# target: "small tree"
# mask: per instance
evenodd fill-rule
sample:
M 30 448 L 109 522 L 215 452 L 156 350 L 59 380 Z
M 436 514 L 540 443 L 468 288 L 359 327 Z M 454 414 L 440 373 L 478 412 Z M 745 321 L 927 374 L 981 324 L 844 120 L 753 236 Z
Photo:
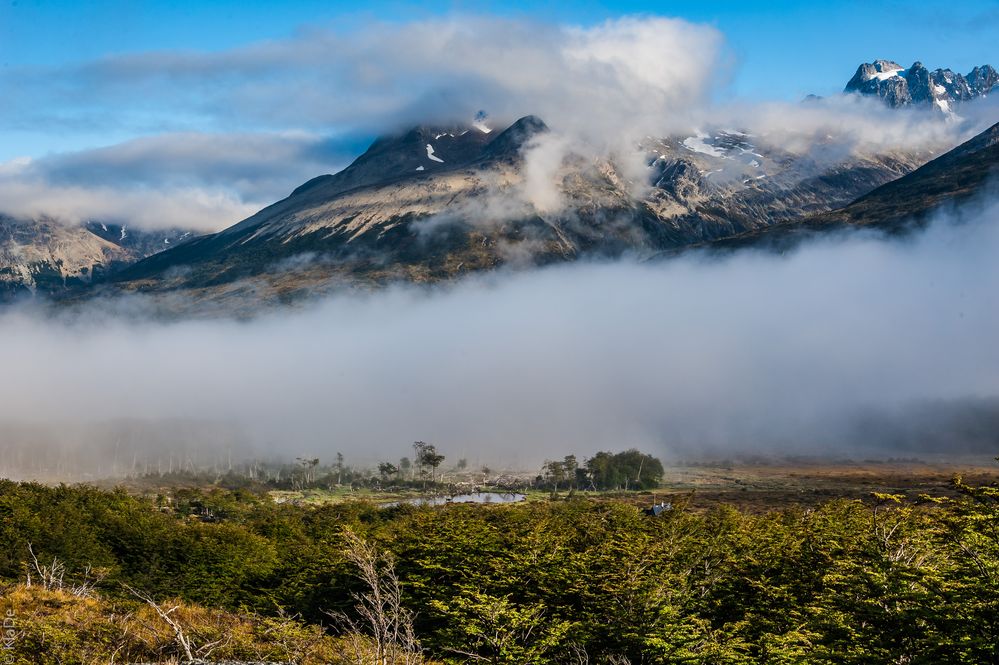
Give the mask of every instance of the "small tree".
M 296 459 L 303 470 L 303 486 L 310 484 L 315 482 L 315 471 L 320 462 L 319 458 L 307 458 L 301 457 Z
M 664 471 L 661 461 L 650 455 L 644 454 L 634 449 L 614 454 L 604 451 L 599 452 L 586 461 L 586 470 L 595 489 L 652 489 L 660 485 Z
M 413 444 L 414 454 L 414 458 L 419 475 L 422 477 L 424 473 L 424 465 L 425 467 L 424 455 L 426 448 L 431 444 L 421 441 L 415 441 Z
M 389 462 L 383 462 L 378 465 L 378 470 L 380 475 L 383 480 L 387 481 L 394 475 L 398 473 L 399 469 L 393 464 Z
M 566 476 L 564 464 L 560 461 L 545 461 L 542 471 L 542 476 L 544 481 L 551 486 L 553 494 L 557 492 L 560 484 L 564 481 Z
M 567 484 L 571 488 L 575 487 L 579 468 L 576 456 L 571 454 L 564 457 L 562 464 Z
M 344 456 L 341 452 L 337 452 L 336 455 L 337 482 L 337 486 L 342 484 L 342 477 L 344 469 Z
M 421 451 L 419 460 L 421 467 L 428 466 L 431 468 L 431 481 L 436 482 L 436 470 L 444 460 L 445 456 L 436 452 L 436 447 L 432 444 L 428 444 L 424 443 Z
M 412 464 L 411 460 L 407 457 L 402 457 L 399 462 L 399 468 L 404 475 L 412 471 Z M 414 480 L 411 474 L 410 475 L 410 480 Z

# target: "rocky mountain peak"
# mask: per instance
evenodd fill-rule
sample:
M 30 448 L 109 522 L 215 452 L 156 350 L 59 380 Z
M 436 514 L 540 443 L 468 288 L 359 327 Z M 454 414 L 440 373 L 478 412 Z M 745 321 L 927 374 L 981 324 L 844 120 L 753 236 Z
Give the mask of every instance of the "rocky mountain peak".
M 953 104 L 986 96 L 999 82 L 999 74 L 989 65 L 976 67 L 966 76 L 947 68 L 941 68 L 931 71 L 918 60 L 907 70 L 893 61 L 876 59 L 873 63 L 863 63 L 845 87 L 844 92 L 880 97 L 888 106 L 897 107 L 913 105 L 932 105 L 944 113 L 951 113 Z
M 877 60 L 873 62 L 861 64 L 853 77 L 846 86 L 845 91 L 880 97 L 890 106 L 902 106 L 911 102 L 908 82 L 906 78 L 906 72 L 897 62 L 886 60 Z
M 970 72 L 966 78 L 973 94 L 981 96 L 989 94 L 999 83 L 999 73 L 991 65 L 985 65 L 981 66 L 977 66 Z
M 420 125 L 376 138 L 368 149 L 345 169 L 333 175 L 322 175 L 307 182 L 292 192 L 292 197 L 301 196 L 321 188 L 324 196 L 385 182 L 461 168 L 483 158 L 515 157 L 524 143 L 540 131 L 547 131 L 547 126 L 538 118 L 532 115 L 522 118 L 502 132 L 497 133 L 487 124 L 488 117 L 480 111 L 469 125 Z

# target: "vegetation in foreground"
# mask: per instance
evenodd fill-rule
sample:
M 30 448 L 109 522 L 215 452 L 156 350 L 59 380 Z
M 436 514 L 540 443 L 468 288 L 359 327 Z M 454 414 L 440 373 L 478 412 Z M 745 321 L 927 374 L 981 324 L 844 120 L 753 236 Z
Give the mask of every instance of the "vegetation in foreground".
M 14 618 L 11 651 L 16 663 L 88 663 L 160 661 L 194 655 L 308 663 L 434 662 L 547 663 L 999 663 L 999 486 L 969 486 L 956 478 L 957 497 L 923 497 L 915 502 L 882 493 L 868 502 L 845 500 L 754 515 L 723 506 L 699 513 L 680 506 L 653 519 L 624 502 L 587 498 L 498 506 L 469 505 L 383 508 L 364 502 L 309 506 L 279 505 L 243 491 L 188 492 L 172 500 L 148 499 L 90 488 L 0 482 L 0 576 L 6 584 L 2 610 Z

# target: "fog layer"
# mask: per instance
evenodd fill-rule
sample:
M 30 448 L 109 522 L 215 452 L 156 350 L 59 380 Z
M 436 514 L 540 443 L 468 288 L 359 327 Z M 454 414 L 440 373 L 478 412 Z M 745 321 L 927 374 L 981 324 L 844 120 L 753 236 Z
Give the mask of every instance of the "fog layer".
M 0 421 L 57 425 L 64 429 L 116 419 L 205 421 L 240 432 L 225 438 L 242 453 L 287 456 L 343 451 L 359 462 L 399 458 L 416 438 L 434 442 L 447 454 L 530 465 L 545 457 L 635 446 L 664 455 L 770 452 L 850 454 L 860 450 L 893 455 L 897 449 L 995 452 L 994 416 L 999 389 L 999 227 L 999 206 L 990 205 L 960 219 L 940 219 L 926 232 L 899 242 L 856 233 L 814 244 L 783 256 L 748 252 L 721 259 L 695 255 L 660 263 L 575 264 L 532 272 L 491 275 L 432 290 L 402 287 L 371 295 L 339 297 L 245 322 L 226 320 L 156 322 L 94 305 L 75 317 L 54 319 L 31 309 L 0 314 L 0 362 L 5 369 L 0 395 Z

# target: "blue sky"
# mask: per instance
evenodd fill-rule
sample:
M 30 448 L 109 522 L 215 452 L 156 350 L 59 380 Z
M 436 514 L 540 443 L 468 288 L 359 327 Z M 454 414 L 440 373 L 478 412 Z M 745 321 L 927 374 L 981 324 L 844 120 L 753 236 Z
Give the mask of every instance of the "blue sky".
M 368 2 L 360 12 L 356 2 L 304 0 L 296 2 L 260 2 L 255 0 L 171 1 L 105 1 L 8 0 L 0 6 L 0 62 L 3 66 L 71 63 L 113 54 L 165 49 L 221 50 L 259 41 L 287 37 L 305 25 L 345 26 L 371 18 L 397 22 L 456 13 L 527 17 L 554 22 L 589 25 L 625 14 L 651 14 L 679 17 L 716 26 L 724 34 L 738 62 L 733 91 L 742 95 L 790 97 L 813 91 L 827 92 L 838 88 L 858 62 L 884 56 L 907 64 L 918 58 L 932 68 L 946 65 L 963 72 L 989 60 L 999 36 L 999 0 L 974 0 L 885 2 L 772 0 L 766 2 L 690 0 L 548 3 L 514 1 L 500 2 Z
M 75 65 L 108 56 L 168 50 L 218 52 L 251 44 L 292 37 L 304 29 L 328 27 L 347 32 L 372 20 L 397 23 L 457 14 L 523 18 L 555 23 L 587 26 L 628 14 L 672 16 L 716 27 L 724 36 L 732 68 L 719 76 L 730 77 L 719 94 L 750 99 L 797 99 L 809 93 L 826 94 L 838 92 L 860 62 L 885 56 L 906 65 L 919 58 L 930 68 L 949 67 L 961 72 L 989 61 L 999 40 L 999 0 L 928 0 L 893 2 L 771 0 L 766 2 L 694 0 L 547 3 L 513 0 L 502 2 L 367 2 L 360 11 L 356 2 L 302 0 L 295 2 L 156 0 L 93 0 L 5 0 L 0 6 L 0 72 L 23 67 Z M 62 134 L 57 142 L 46 138 L 46 131 L 17 128 L 0 125 L 0 160 L 19 154 L 40 155 L 59 146 L 73 150 L 135 136 L 134 130 L 87 129 Z
M 674 120 L 706 98 L 716 103 L 794 102 L 809 94 L 837 94 L 861 62 L 884 57 L 907 66 L 919 58 L 930 68 L 949 67 L 962 73 L 997 58 L 999 0 L 888 2 L 771 0 L 767 3 L 696 0 L 548 3 L 511 0 L 500 2 L 365 3 L 329 1 L 184 0 L 104 1 L 0 0 L 0 210 L 16 196 L 25 212 L 59 201 L 58 211 L 71 217 L 82 199 L 90 202 L 75 217 L 103 214 L 104 202 L 124 200 L 114 188 L 126 188 L 140 213 L 148 209 L 146 194 L 154 188 L 169 202 L 187 196 L 195 212 L 177 211 L 176 217 L 239 218 L 315 174 L 339 169 L 365 146 L 373 134 L 399 124 L 425 121 L 443 109 L 464 113 L 480 108 L 512 114 L 541 113 L 550 122 L 588 111 L 587 123 L 604 128 L 634 123 L 638 113 Z M 573 69 L 571 51 L 580 32 L 586 46 L 613 50 L 608 60 Z M 434 32 L 450 22 L 456 31 L 435 51 Z M 617 80 L 590 80 L 616 68 Z M 634 17 L 655 32 L 639 29 L 624 17 Z M 649 95 L 635 84 L 649 84 Z

